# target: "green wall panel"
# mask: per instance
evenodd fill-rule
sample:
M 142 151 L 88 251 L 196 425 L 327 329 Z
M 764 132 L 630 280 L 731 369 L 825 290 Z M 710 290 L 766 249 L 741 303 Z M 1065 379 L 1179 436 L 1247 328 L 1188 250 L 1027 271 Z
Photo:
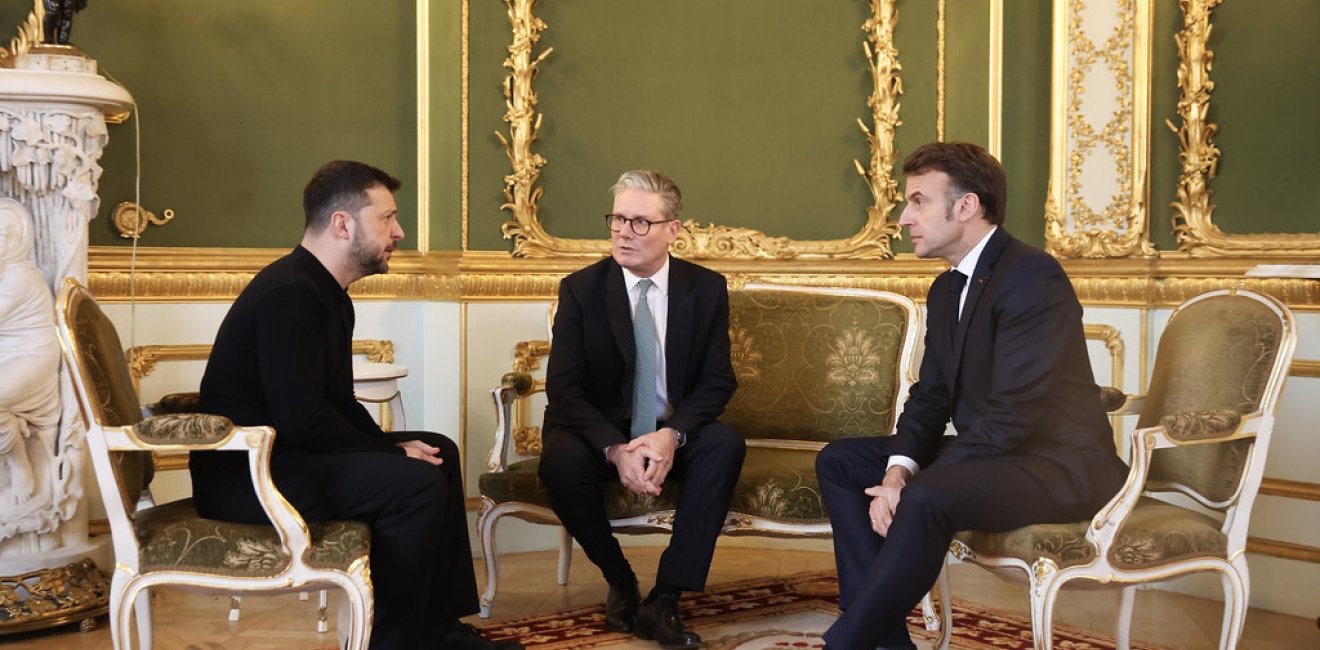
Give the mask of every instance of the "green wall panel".
M 537 4 L 537 13 L 549 26 L 535 52 L 554 47 L 535 83 L 545 121 L 535 150 L 548 159 L 540 184 L 545 190 L 538 215 L 549 232 L 565 237 L 602 238 L 596 215 L 609 207 L 608 187 L 622 169 L 650 166 L 668 170 L 684 186 L 688 217 L 704 223 L 750 227 L 797 239 L 824 239 L 850 236 L 862 226 L 870 196 L 852 164 L 853 159 L 867 160 L 868 151 L 855 120 L 869 117 L 870 74 L 861 50 L 861 25 L 870 12 L 866 2 L 801 3 L 788 0 L 713 3 L 595 0 L 590 2 Z M 510 214 L 500 211 L 502 179 L 510 167 L 493 131 L 504 131 L 501 86 L 509 26 L 502 4 L 472 4 L 472 248 L 508 250 L 497 228 Z M 947 121 L 949 135 L 985 143 L 988 130 L 988 13 L 985 3 L 957 0 L 949 4 Z M 935 137 L 936 56 L 935 3 L 902 1 L 895 42 L 903 68 L 902 123 L 896 134 L 897 159 Z M 1042 81 L 1048 85 L 1048 52 Z
M 1015 237 L 1038 246 L 1044 244 L 1044 212 L 1049 176 L 1052 7 L 1050 0 L 1004 0 L 1002 147 L 1001 158 L 1008 181 L 1008 202 L 1005 226 Z
M 1210 45 L 1215 57 L 1211 77 L 1215 82 L 1210 119 L 1220 125 L 1214 139 L 1222 151 L 1212 200 L 1217 206 L 1213 221 L 1227 233 L 1288 232 L 1320 233 L 1320 213 L 1308 202 L 1298 202 L 1297 190 L 1313 189 L 1320 180 L 1320 80 L 1315 64 L 1320 58 L 1320 4 L 1310 0 L 1271 0 L 1248 3 L 1227 2 L 1215 9 L 1215 26 Z
M 76 18 L 73 41 L 132 92 L 140 107 L 141 149 L 141 203 L 157 213 L 173 208 L 177 216 L 167 227 L 149 229 L 140 243 L 155 246 L 292 246 L 301 235 L 301 188 L 322 162 L 335 158 L 359 159 L 380 166 L 406 181 L 398 197 L 409 238 L 401 245 L 416 248 L 415 4 L 408 1 L 293 0 L 257 2 L 182 3 L 165 0 L 135 0 L 131 2 L 94 2 Z M 107 217 L 117 202 L 134 199 L 134 123 L 111 128 L 111 143 L 102 159 L 101 216 L 91 226 L 92 244 L 123 244 Z
M 422 218 L 429 218 L 430 236 L 430 250 L 457 250 L 461 248 L 462 202 L 461 164 L 462 156 L 461 37 L 462 3 L 458 2 L 431 3 L 430 10 L 430 110 L 430 214 Z

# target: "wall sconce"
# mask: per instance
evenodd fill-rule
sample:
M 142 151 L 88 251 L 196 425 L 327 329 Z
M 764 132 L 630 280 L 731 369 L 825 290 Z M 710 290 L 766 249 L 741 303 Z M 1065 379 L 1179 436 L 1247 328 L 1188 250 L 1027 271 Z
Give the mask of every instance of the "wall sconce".
M 117 205 L 112 214 L 113 223 L 122 238 L 138 239 L 150 223 L 160 227 L 174 219 L 175 214 L 172 209 L 165 209 L 161 217 L 148 210 L 139 206 L 133 202 L 125 201 Z

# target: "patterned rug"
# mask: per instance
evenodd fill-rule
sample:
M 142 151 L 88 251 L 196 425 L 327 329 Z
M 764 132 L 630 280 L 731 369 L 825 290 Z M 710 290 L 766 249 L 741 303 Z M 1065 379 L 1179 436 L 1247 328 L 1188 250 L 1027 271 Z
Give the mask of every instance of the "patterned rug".
M 823 647 L 821 636 L 837 615 L 838 582 L 833 571 L 823 571 L 754 579 L 712 586 L 704 593 L 685 596 L 680 604 L 685 621 L 702 636 L 708 650 L 814 649 Z M 603 604 L 484 624 L 483 629 L 492 640 L 518 639 L 530 650 L 558 650 L 574 648 L 606 648 L 610 650 L 655 649 L 656 644 L 604 629 Z M 954 630 L 951 647 L 963 650 L 1025 650 L 1032 647 L 1030 621 L 954 598 L 953 603 Z M 1099 634 L 1055 624 L 1054 633 L 1055 647 L 1077 650 L 1113 649 L 1114 639 Z M 930 647 L 937 634 L 924 629 L 919 610 L 908 617 L 909 629 L 920 647 Z M 1133 649 L 1159 650 L 1153 646 L 1134 642 Z

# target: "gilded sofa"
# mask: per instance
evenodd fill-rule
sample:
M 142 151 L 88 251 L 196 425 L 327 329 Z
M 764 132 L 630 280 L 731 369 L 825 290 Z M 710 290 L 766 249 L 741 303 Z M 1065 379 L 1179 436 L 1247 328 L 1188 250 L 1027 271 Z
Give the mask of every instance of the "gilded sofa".
M 794 537 L 830 537 L 831 528 L 821 500 L 814 467 L 816 453 L 834 438 L 890 434 L 914 378 L 916 350 L 921 328 L 917 303 L 901 295 L 878 291 L 751 284 L 730 290 L 731 360 L 740 385 L 721 419 L 746 436 L 748 453 L 724 527 L 724 533 Z M 489 617 L 500 577 L 495 527 L 503 516 L 513 516 L 532 523 L 558 524 L 537 474 L 540 431 L 531 425 L 530 397 L 543 390 L 543 382 L 532 376 L 538 357 L 549 352 L 549 341 L 519 343 L 519 361 L 492 392 L 497 418 L 494 444 L 478 484 L 482 503 L 477 526 L 488 578 L 481 602 L 481 617 Z M 637 495 L 615 483 L 603 495 L 615 529 L 622 532 L 670 531 L 680 481 L 670 481 L 659 496 Z M 571 541 L 561 529 L 559 584 L 566 584 Z

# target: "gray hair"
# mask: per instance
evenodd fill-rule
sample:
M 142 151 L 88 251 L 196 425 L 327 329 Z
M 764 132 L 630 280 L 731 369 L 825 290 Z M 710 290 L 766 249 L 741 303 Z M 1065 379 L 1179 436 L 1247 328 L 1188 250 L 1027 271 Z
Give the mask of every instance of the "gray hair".
M 627 189 L 635 189 L 654 193 L 660 196 L 661 202 L 661 212 L 667 219 L 677 219 L 683 207 L 682 195 L 681 191 L 674 180 L 663 172 L 651 170 L 630 170 L 622 174 L 617 181 L 610 189 L 611 194 L 615 196 Z

